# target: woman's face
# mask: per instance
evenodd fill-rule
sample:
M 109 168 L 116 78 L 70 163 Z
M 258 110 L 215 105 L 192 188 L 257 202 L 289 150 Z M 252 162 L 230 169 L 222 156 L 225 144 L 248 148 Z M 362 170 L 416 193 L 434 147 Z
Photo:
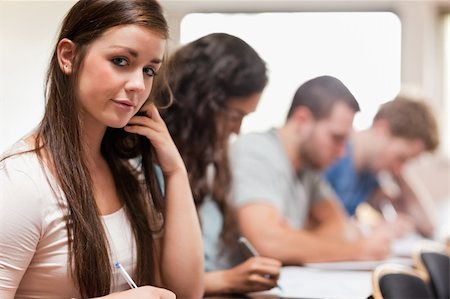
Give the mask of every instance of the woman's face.
M 141 107 L 149 96 L 152 86 L 155 73 L 159 70 L 163 58 L 166 41 L 157 34 L 142 26 L 134 25 L 124 25 L 114 27 L 106 31 L 97 39 L 88 46 L 86 55 L 80 67 L 79 82 L 77 91 L 82 113 L 83 124 L 90 126 L 107 126 L 117 128 L 124 127 L 130 119 Z
M 231 98 L 227 101 L 226 106 L 223 112 L 220 116 L 218 120 L 219 124 L 218 125 L 219 130 L 223 130 L 224 139 L 228 139 L 231 133 L 239 134 L 242 122 L 244 117 L 251 113 L 255 111 L 258 104 L 261 96 L 260 92 L 253 94 L 249 96 Z

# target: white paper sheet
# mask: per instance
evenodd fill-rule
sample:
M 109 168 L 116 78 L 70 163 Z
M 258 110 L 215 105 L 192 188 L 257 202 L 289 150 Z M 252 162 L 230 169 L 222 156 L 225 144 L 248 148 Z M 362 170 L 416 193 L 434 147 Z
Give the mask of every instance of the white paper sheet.
M 345 271 L 325 270 L 302 267 L 283 267 L 280 275 L 279 284 L 282 290 L 275 288 L 267 292 L 253 293 L 256 294 L 273 294 L 285 298 L 318 298 L 341 299 L 365 299 L 372 293 L 371 276 L 371 271 Z

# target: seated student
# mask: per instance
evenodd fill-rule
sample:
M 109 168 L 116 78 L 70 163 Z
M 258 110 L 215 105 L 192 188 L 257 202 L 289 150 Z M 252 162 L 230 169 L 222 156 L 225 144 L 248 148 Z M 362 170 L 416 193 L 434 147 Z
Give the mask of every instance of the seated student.
M 374 235 L 370 238 L 365 238 L 350 224 L 347 216 L 331 189 L 323 180 L 318 171 L 322 170 L 344 154 L 346 140 L 351 130 L 354 114 L 359 110 L 359 106 L 353 95 L 338 79 L 328 76 L 321 76 L 308 81 L 299 87 L 295 95 L 285 124 L 280 129 L 272 129 L 267 132 L 243 135 L 231 148 L 231 166 L 233 177 L 233 199 L 237 209 L 239 226 L 243 235 L 247 237 L 261 254 L 279 259 L 285 264 L 301 264 L 307 262 L 320 262 L 346 260 L 369 260 L 385 258 L 389 253 L 389 240 L 383 236 Z
M 205 252 L 205 281 L 206 295 L 230 293 L 243 293 L 269 289 L 274 287 L 278 278 L 281 265 L 279 261 L 270 258 L 256 257 L 244 260 L 237 246 L 239 237 L 234 217 L 234 213 L 227 202 L 231 179 L 229 167 L 227 146 L 230 134 L 239 132 L 242 120 L 247 115 L 255 110 L 267 81 L 266 68 L 265 63 L 249 45 L 239 38 L 223 33 L 213 33 L 192 42 L 178 49 L 170 58 L 167 64 L 168 78 L 174 97 L 174 103 L 166 110 L 161 113 L 178 148 L 186 164 L 203 233 Z
M 203 291 L 203 265 L 201 232 L 192 198 L 185 166 L 155 106 L 149 99 L 155 75 L 161 66 L 168 34 L 168 28 L 159 4 L 153 0 L 81 0 L 74 5 L 65 17 L 50 64 L 47 79 L 47 102 L 43 119 L 37 129 L 14 145 L 0 159 L 0 298 L 90 298 L 103 296 L 107 298 L 176 298 L 201 298 Z M 161 194 L 154 168 L 157 161 L 165 177 L 165 199 Z M 118 261 L 139 287 L 131 289 L 115 265 Z M 144 114 L 136 117 L 138 110 Z
M 396 221 L 388 228 L 400 234 L 408 227 L 408 223 L 415 226 L 417 230 L 425 236 L 431 236 L 433 232 L 433 224 L 405 181 L 402 176 L 402 167 L 407 162 L 425 151 L 433 151 L 438 145 L 438 135 L 436 121 L 431 111 L 424 102 L 415 101 L 399 95 L 397 98 L 382 105 L 374 118 L 371 128 L 352 134 L 346 146 L 346 155 L 327 169 L 324 176 L 336 192 L 350 215 L 354 215 L 357 207 L 361 202 L 372 201 L 378 201 L 381 205 L 380 199 L 390 197 L 385 193 L 381 191 L 377 177 L 377 173 L 381 171 L 388 171 L 397 182 L 402 191 L 399 198 L 390 198 L 396 208 L 413 218 L 405 224 L 404 221 Z

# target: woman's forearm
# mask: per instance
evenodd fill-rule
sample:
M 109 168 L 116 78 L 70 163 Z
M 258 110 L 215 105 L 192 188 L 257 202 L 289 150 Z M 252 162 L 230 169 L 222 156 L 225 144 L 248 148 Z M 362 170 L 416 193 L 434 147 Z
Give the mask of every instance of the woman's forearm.
M 183 169 L 165 177 L 166 213 L 165 233 L 163 239 L 161 276 L 164 286 L 175 292 L 178 298 L 202 298 L 204 290 L 204 277 L 203 245 L 201 231 L 186 171 Z

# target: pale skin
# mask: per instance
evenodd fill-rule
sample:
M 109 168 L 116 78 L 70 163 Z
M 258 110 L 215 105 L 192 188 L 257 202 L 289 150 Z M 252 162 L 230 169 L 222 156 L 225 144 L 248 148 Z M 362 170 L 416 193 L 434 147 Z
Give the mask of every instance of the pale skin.
M 160 68 L 165 48 L 165 40 L 155 33 L 143 27 L 135 25 L 124 25 L 111 28 L 89 45 L 83 62 L 80 68 L 78 93 L 82 114 L 84 148 L 90 173 L 93 180 L 94 196 L 101 215 L 105 215 L 117 211 L 122 205 L 115 187 L 111 171 L 100 151 L 101 141 L 107 127 L 124 127 L 127 132 L 134 133 L 147 137 L 154 148 L 165 179 L 165 192 L 166 214 L 164 235 L 161 242 L 159 285 L 172 291 L 152 286 L 144 286 L 108 295 L 102 298 L 159 298 L 164 299 L 175 298 L 175 294 L 180 298 L 200 298 L 203 294 L 203 251 L 200 229 L 185 167 L 180 155 L 168 131 L 155 106 L 150 103 L 144 104 L 150 93 L 155 72 Z M 75 44 L 66 38 L 58 43 L 58 59 L 61 68 L 69 77 L 72 73 L 72 64 L 77 50 Z M 134 116 L 139 110 L 147 112 L 145 116 Z
M 273 258 L 261 257 L 253 257 L 232 268 L 219 271 L 205 272 L 205 295 L 211 295 L 233 293 L 246 293 L 267 290 L 276 286 L 280 274 L 281 262 Z M 243 99 L 231 99 L 227 101 L 227 107 L 228 111 L 227 120 L 223 119 L 217 120 L 227 124 L 219 127 L 226 128 L 226 132 L 222 132 L 221 136 L 228 138 L 231 133 L 238 134 L 244 117 L 255 111 L 261 95 L 262 94 L 258 93 Z
M 310 208 L 308 226 L 303 229 L 297 229 L 288 224 L 276 207 L 255 199 L 254 203 L 246 204 L 238 209 L 238 220 L 241 231 L 262 255 L 278 259 L 284 264 L 299 265 L 310 262 L 324 262 L 346 260 L 371 260 L 385 258 L 389 253 L 389 239 L 385 236 L 373 235 L 369 238 L 365 238 L 350 224 L 345 213 L 339 203 L 333 199 L 323 199 Z M 278 130 L 278 135 L 295 170 L 301 169 L 305 163 L 304 158 L 308 157 L 309 163 L 319 169 L 324 168 L 345 153 L 345 141 L 351 131 L 354 113 L 346 104 L 336 103 L 329 117 L 315 121 L 309 110 L 299 106 L 283 127 Z

